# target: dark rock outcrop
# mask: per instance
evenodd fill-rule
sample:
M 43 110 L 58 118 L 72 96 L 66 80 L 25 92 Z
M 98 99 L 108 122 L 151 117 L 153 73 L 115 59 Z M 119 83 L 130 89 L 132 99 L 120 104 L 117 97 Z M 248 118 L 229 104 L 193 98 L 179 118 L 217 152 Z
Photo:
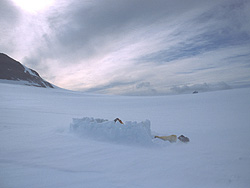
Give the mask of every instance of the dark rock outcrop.
M 8 80 L 21 81 L 25 81 L 28 83 L 24 85 L 27 85 L 40 87 L 49 88 L 54 88 L 53 85 L 46 81 L 41 78 L 37 72 L 24 66 L 19 62 L 11 58 L 7 55 L 2 53 L 0 53 L 0 79 Z

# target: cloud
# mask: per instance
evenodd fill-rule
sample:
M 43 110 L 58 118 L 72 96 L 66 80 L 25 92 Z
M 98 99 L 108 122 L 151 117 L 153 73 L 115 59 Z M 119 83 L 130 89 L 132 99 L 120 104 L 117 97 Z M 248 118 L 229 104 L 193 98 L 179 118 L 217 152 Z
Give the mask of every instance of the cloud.
M 150 82 L 140 82 L 142 83 L 138 83 L 136 86 L 136 89 L 147 88 L 151 87 L 150 86 Z
M 157 95 L 161 95 L 161 94 L 157 92 L 157 90 L 149 83 L 151 82 L 140 82 L 119 81 L 115 82 L 110 82 L 105 85 L 102 85 L 98 87 L 88 89 L 86 92 L 94 93 L 98 93 L 103 94 L 110 93 L 120 95 L 130 95 L 128 96 L 137 95 L 144 96 Z
M 175 94 L 182 94 L 193 93 L 194 91 L 201 92 L 206 92 L 211 91 L 222 90 L 231 89 L 231 87 L 227 84 L 223 82 L 218 82 L 220 83 L 206 84 L 208 83 L 199 84 L 189 85 L 185 85 L 175 86 L 171 88 L 171 91 Z
M 161 42 L 161 49 L 151 53 L 148 53 L 144 56 L 138 58 L 139 61 L 154 61 L 160 63 L 170 62 L 170 61 L 188 58 L 194 56 L 210 51 L 214 51 L 225 47 L 246 44 L 250 41 L 250 37 L 248 28 L 245 28 L 246 22 L 242 22 L 245 18 L 246 15 L 239 13 L 244 10 L 245 10 L 246 2 L 242 1 L 240 2 L 235 2 L 221 6 L 216 6 L 216 7 L 201 13 L 196 14 L 191 17 L 189 16 L 185 19 L 181 18 L 180 20 L 176 19 L 177 21 L 174 26 L 171 27 L 172 31 L 170 33 L 166 33 L 165 36 Z M 163 26 L 167 26 L 166 24 Z
M 3 23 L 5 22 L 6 25 L 4 26 L 10 26 L 14 24 L 19 20 L 20 12 L 18 10 L 11 1 L 5 0 L 1 0 L 0 3 L 0 11 L 1 13 L 0 22 Z
M 0 47 L 3 52 L 7 53 L 11 53 L 15 47 L 15 42 L 13 39 L 13 35 L 15 28 L 19 23 L 20 22 L 20 18 L 19 18 L 21 14 L 17 8 L 15 7 L 13 3 L 7 0 L 1 0 L 0 3 L 0 10 L 1 14 L 0 19 L 0 23 L 1 27 L 0 32 L 1 39 L 0 40 Z
M 216 0 L 207 2 L 195 0 L 181 1 L 159 0 L 155 1 L 129 0 L 86 1 L 74 0 L 69 1 L 61 0 L 48 9 L 41 13 L 32 15 L 22 12 L 22 16 L 15 16 L 18 20 L 15 25 L 15 32 L 4 38 L 5 42 L 11 37 L 15 48 L 15 53 L 9 54 L 22 62 L 27 66 L 36 70 L 46 79 L 55 84 L 69 89 L 112 94 L 161 95 L 173 92 L 173 87 L 189 86 L 204 83 L 210 84 L 224 82 L 233 87 L 246 84 L 250 79 L 249 53 L 250 43 L 250 3 L 245 0 Z M 1 46 L 5 49 L 10 48 L 7 43 Z
M 44 47 L 44 54 L 46 54 L 47 58 L 70 57 L 74 57 L 76 59 L 87 60 L 92 57 L 102 56 L 124 46 L 122 46 L 129 42 L 130 43 L 133 36 L 136 37 L 136 32 L 142 30 L 145 34 L 145 29 L 151 29 L 162 22 L 168 22 L 176 16 L 192 7 L 199 7 L 200 4 L 204 8 L 208 3 L 205 4 L 195 0 L 191 0 L 184 3 L 178 0 L 174 2 L 163 0 L 157 0 L 157 2 L 136 0 L 120 1 L 111 0 L 95 2 L 93 1 L 78 1 L 76 0 L 67 6 L 58 8 L 56 6 L 47 17 L 47 23 L 51 31 L 49 36 L 46 41 L 47 45 L 47 51 Z M 51 44 L 56 47 L 51 50 Z M 73 61 L 73 63 L 78 61 Z

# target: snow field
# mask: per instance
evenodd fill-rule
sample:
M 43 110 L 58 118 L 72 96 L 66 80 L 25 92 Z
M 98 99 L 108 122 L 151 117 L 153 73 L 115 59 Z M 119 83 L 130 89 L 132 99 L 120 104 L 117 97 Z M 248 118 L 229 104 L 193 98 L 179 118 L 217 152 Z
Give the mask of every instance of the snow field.
M 250 183 L 250 146 L 249 142 L 250 124 L 250 88 L 186 95 L 155 97 L 133 97 L 93 95 L 56 89 L 47 89 L 0 83 L 0 188 L 52 188 L 56 187 L 65 188 L 96 188 L 100 187 L 123 188 L 129 187 L 134 188 L 142 187 L 147 188 L 155 187 L 162 188 L 169 187 L 184 188 L 248 188 Z M 178 136 L 182 134 L 190 138 L 190 143 L 171 143 L 157 139 L 152 139 L 153 145 L 161 147 L 148 147 L 152 143 L 143 145 L 137 140 L 138 136 L 144 144 L 148 137 L 142 137 L 142 132 L 148 132 L 148 128 L 136 130 L 138 134 L 131 138 L 125 137 L 125 131 L 118 130 L 123 138 L 114 138 L 112 131 L 122 125 L 116 124 L 111 120 L 118 116 L 125 124 L 130 120 L 137 121 L 136 125 L 140 124 L 141 120 L 149 119 L 151 134 L 160 136 L 174 134 Z M 86 128 L 86 119 L 92 123 L 101 125 L 108 123 L 96 131 L 97 127 L 93 125 L 93 130 Z M 76 126 L 76 131 L 70 130 L 72 124 Z M 99 117 L 102 119 L 86 118 L 81 117 Z M 103 136 L 103 132 L 105 137 L 97 138 L 98 134 Z M 111 121 L 104 121 L 107 117 Z M 79 130 L 76 125 L 78 121 Z

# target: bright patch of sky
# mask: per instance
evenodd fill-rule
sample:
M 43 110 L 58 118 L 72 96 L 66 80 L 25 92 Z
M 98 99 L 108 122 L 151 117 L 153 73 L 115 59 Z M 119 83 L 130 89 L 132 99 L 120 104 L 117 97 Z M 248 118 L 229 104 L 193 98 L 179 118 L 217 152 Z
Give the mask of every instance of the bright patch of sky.
M 34 12 L 42 10 L 47 8 L 53 4 L 54 2 L 54 0 L 44 0 L 40 1 L 28 0 L 12 0 L 15 4 L 16 5 L 18 6 L 25 11 L 32 12 Z

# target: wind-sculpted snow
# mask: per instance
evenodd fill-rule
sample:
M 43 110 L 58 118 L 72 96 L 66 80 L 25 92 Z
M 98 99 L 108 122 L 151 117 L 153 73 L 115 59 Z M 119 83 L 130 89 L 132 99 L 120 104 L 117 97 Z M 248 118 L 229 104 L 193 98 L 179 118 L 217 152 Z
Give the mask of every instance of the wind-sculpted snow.
M 81 119 L 77 119 L 75 118 L 73 119 L 73 123 L 71 125 L 71 130 L 76 133 L 86 137 L 90 137 L 97 140 L 105 141 L 109 141 L 118 143 L 133 144 L 147 145 L 152 143 L 152 139 L 150 125 L 150 121 L 148 120 L 140 122 L 136 122 L 128 121 L 123 124 L 119 123 L 121 122 L 110 121 L 103 119 L 96 119 L 88 117 L 85 117 Z
M 142 188 L 162 187 L 185 188 L 249 188 L 250 182 L 250 144 L 249 140 L 250 126 L 250 88 L 220 91 L 185 95 L 150 97 L 135 97 L 95 95 L 58 89 L 44 89 L 37 87 L 28 87 L 14 84 L 0 83 L 0 188 L 86 188 L 106 187 L 111 188 L 117 187 Z M 171 143 L 153 136 L 168 136 L 173 134 L 186 136 L 190 138 L 190 142 L 186 144 L 179 141 Z M 118 116 L 122 117 L 123 124 L 112 121 Z M 103 117 L 111 120 L 88 118 L 81 117 Z M 137 122 L 125 122 L 125 120 L 137 120 Z M 150 119 L 150 121 L 138 121 L 138 120 Z M 79 118 L 72 121 L 74 117 Z

